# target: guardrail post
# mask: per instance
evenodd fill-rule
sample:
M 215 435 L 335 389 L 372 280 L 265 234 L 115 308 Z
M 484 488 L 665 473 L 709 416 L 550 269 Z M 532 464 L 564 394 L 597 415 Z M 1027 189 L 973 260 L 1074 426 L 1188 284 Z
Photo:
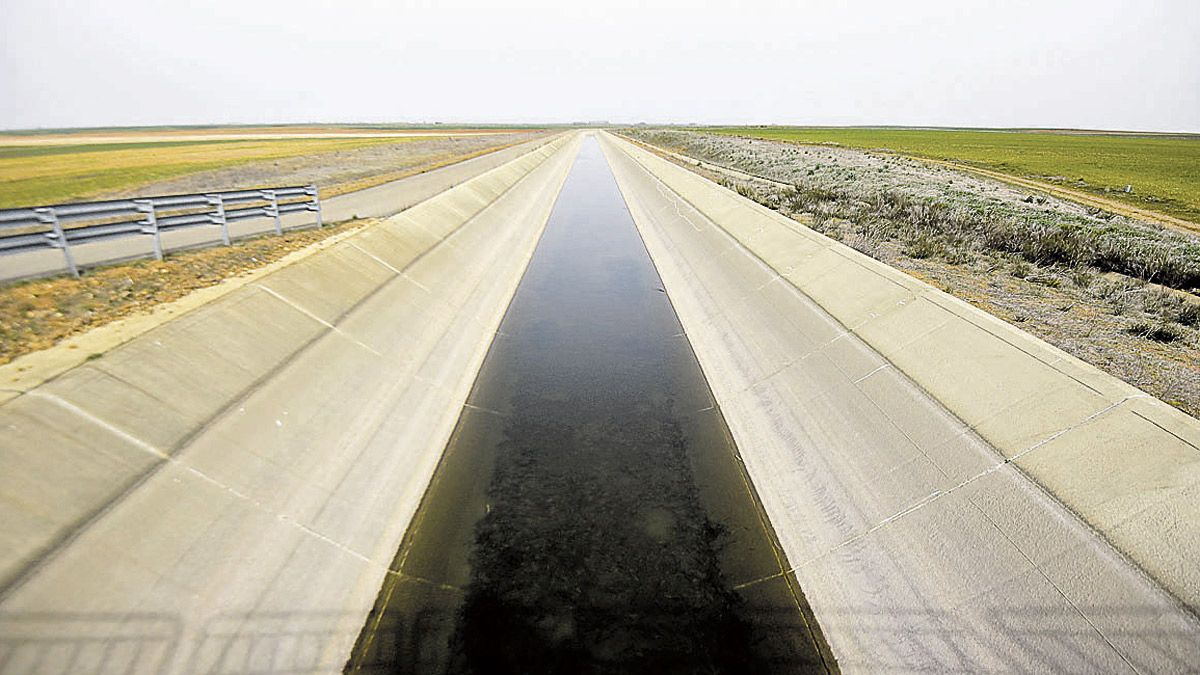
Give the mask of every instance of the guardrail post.
M 133 200 L 137 207 L 138 211 L 146 214 L 148 218 L 144 222 L 143 233 L 153 234 L 153 241 L 155 257 L 161 261 L 163 258 L 163 251 L 155 207 L 153 202 L 149 200 Z
M 214 206 L 214 213 L 209 215 L 214 223 L 220 225 L 222 232 L 222 240 L 224 245 L 230 246 L 231 242 L 223 197 L 219 194 L 215 195 L 206 195 L 209 204 Z
M 62 249 L 66 266 L 71 275 L 76 278 L 80 276 L 69 247 L 69 243 L 66 238 L 55 209 L 51 207 L 35 209 L 39 221 L 52 226 L 53 230 L 52 245 Z
M 270 201 L 270 205 L 268 208 L 268 213 L 274 217 L 276 235 L 282 236 L 281 216 L 280 215 L 278 197 L 275 190 L 263 190 L 261 193 L 262 197 Z
M 323 227 L 321 206 L 318 193 L 317 186 L 315 185 L 310 185 L 305 188 L 306 192 L 311 198 L 312 206 L 316 213 L 317 225 L 318 229 Z
M 190 227 L 209 228 L 215 225 L 220 227 L 221 241 L 226 247 L 232 244 L 231 222 L 266 216 L 274 217 L 275 234 L 284 235 L 283 214 L 313 212 L 317 228 L 324 228 L 324 216 L 318 186 L 310 184 L 303 186 L 270 187 L 260 186 L 246 189 L 123 199 L 103 202 L 85 202 L 0 209 L 0 258 L 13 254 L 38 251 L 49 247 L 61 249 L 66 269 L 43 270 L 54 273 L 66 271 L 76 277 L 80 277 L 80 268 L 75 259 L 73 245 L 152 235 L 153 253 L 157 260 L 165 260 L 166 248 L 162 233 Z M 94 251 L 87 257 L 96 257 L 96 247 L 85 245 L 83 251 Z M 99 253 L 104 262 L 111 259 Z

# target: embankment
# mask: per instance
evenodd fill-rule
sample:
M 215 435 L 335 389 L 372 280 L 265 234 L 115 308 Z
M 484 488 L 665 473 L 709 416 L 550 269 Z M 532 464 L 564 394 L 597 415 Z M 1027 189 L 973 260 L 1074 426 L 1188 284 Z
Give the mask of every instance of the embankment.
M 341 668 L 441 454 L 491 339 L 536 244 L 577 148 L 578 136 L 568 134 L 187 313 L 41 384 L 32 383 L 0 406 L 0 534 L 0 609 L 9 656 L 4 671 L 36 670 L 64 650 L 76 649 L 79 669 L 112 667 L 112 650 L 132 645 L 141 670 L 159 672 L 276 670 L 335 671 Z
M 843 669 L 928 669 L 1177 670 L 1200 659 L 1196 613 L 1200 608 L 1200 423 L 1014 327 L 623 140 L 606 135 L 605 146 L 623 191 L 798 577 Z

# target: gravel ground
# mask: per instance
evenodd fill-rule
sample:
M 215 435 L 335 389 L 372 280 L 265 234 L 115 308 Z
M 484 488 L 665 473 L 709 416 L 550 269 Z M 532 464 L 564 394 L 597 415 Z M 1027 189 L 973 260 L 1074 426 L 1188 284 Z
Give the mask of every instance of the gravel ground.
M 729 173 L 676 160 L 680 164 L 720 182 L 819 231 L 967 301 L 1156 396 L 1194 416 L 1200 416 L 1200 297 L 1193 286 L 1181 290 L 1146 281 L 1156 276 L 1144 268 L 1118 274 L 1105 259 L 1093 264 L 1041 254 L 1044 245 L 1036 237 L 1051 239 L 1064 230 L 1149 241 L 1189 270 L 1200 265 L 1200 239 L 969 174 L 911 159 L 838 147 L 810 146 L 682 131 L 630 131 L 629 136 L 685 155 L 799 187 L 794 189 L 764 180 L 738 178 Z M 1017 222 L 1031 241 L 1013 247 L 989 241 L 988 223 L 994 219 L 1008 227 Z M 934 204 L 934 211 L 969 214 L 973 226 L 949 230 L 931 225 L 921 214 Z M 899 216 L 892 206 L 897 199 L 906 207 Z
M 343 150 L 268 161 L 260 161 L 197 173 L 140 186 L 132 190 L 116 191 L 106 194 L 100 198 L 121 198 L 151 194 L 193 193 L 211 190 L 226 190 L 248 187 L 317 184 L 325 197 L 375 185 L 485 152 L 540 137 L 544 132 L 517 133 L 407 140 L 349 150 Z

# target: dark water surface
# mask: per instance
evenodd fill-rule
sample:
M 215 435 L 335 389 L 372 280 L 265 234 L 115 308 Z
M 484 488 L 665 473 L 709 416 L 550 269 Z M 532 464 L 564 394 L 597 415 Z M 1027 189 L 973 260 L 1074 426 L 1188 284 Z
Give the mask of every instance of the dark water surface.
M 371 673 L 696 673 L 825 672 L 826 647 L 786 561 L 741 464 L 732 440 L 596 140 L 587 139 L 560 195 L 543 236 L 494 341 L 440 465 L 397 556 L 346 670 Z

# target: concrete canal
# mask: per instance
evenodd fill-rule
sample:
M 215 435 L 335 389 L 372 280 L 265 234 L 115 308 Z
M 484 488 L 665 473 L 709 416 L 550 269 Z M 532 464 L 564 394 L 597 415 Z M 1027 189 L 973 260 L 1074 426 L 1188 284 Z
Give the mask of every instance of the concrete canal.
M 596 141 L 588 138 L 576 160 L 540 242 L 488 354 L 458 425 L 396 558 L 347 667 L 347 672 L 564 673 L 826 672 L 832 660 L 738 456 L 738 452 Z

